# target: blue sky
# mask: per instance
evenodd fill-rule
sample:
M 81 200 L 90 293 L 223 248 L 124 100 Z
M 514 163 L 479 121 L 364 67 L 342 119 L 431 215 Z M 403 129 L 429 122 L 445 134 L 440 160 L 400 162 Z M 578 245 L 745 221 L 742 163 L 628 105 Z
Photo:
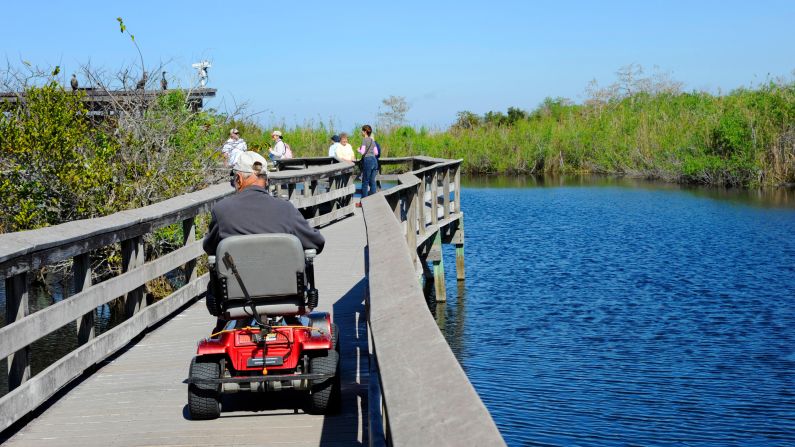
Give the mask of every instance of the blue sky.
M 266 125 L 284 121 L 289 125 L 322 121 L 344 129 L 375 120 L 381 100 L 390 95 L 406 96 L 411 106 L 407 117 L 412 124 L 443 128 L 455 120 L 456 111 L 467 110 L 479 113 L 513 106 L 533 110 L 546 96 L 563 96 L 579 102 L 589 81 L 595 79 L 604 86 L 614 81 L 617 68 L 633 63 L 668 71 L 689 90 L 725 91 L 762 82 L 769 76 L 791 76 L 795 65 L 795 1 L 567 1 L 545 2 L 519 1 L 277 2 L 273 1 L 113 2 L 59 2 L 32 0 L 7 2 L 0 34 L 0 54 L 18 66 L 23 59 L 38 65 L 61 65 L 67 76 L 87 62 L 113 72 L 123 65 L 138 64 L 138 54 L 127 36 L 120 34 L 116 18 L 121 15 L 142 49 L 148 67 L 165 61 L 173 83 L 186 83 L 193 73 L 190 64 L 204 58 L 213 62 L 208 86 L 218 88 L 218 97 L 210 105 L 230 112 L 236 104 L 247 103 L 247 112 Z

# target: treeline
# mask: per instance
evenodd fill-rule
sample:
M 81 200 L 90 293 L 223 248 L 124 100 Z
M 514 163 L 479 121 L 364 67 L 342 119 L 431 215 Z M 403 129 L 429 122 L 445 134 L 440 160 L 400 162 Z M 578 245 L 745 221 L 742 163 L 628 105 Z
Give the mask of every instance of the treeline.
M 603 88 L 592 83 L 587 100 L 580 104 L 561 98 L 549 98 L 532 111 L 511 107 L 505 112 L 460 112 L 455 123 L 443 132 L 398 125 L 375 133 L 385 156 L 425 155 L 444 158 L 461 158 L 466 173 L 511 174 L 604 173 L 715 185 L 770 186 L 795 182 L 795 82 L 771 81 L 754 88 L 741 88 L 724 95 L 680 91 L 680 84 L 665 77 L 644 78 L 631 66 L 615 83 Z M 266 154 L 271 129 L 210 111 L 193 111 L 177 90 L 159 96 L 156 101 L 124 101 L 124 111 L 102 120 L 91 119 L 79 92 L 66 91 L 54 80 L 23 88 L 25 101 L 0 104 L 0 207 L 0 232 L 24 230 L 139 207 L 200 188 L 224 176 L 217 152 L 231 127 L 238 127 L 251 148 Z M 321 125 L 281 128 L 297 157 L 326 155 L 331 134 L 340 131 Z M 355 146 L 360 140 L 358 129 L 349 131 Z
M 507 114 L 490 113 L 480 116 L 466 112 L 460 113 L 457 122 L 445 132 L 438 133 L 402 128 L 381 137 L 396 156 L 411 152 L 450 158 L 463 158 L 467 172 L 490 173 L 593 173 L 620 174 L 683 182 L 739 186 L 776 185 L 795 182 L 795 83 L 770 83 L 754 89 L 739 89 L 721 97 L 702 92 L 653 94 L 640 92 L 605 102 L 594 101 L 579 105 L 563 99 L 548 99 L 531 112 L 510 108 Z
M 795 83 L 788 81 L 771 81 L 754 88 L 741 88 L 724 95 L 715 95 L 704 92 L 680 92 L 680 84 L 664 76 L 644 78 L 637 71 L 620 74 L 618 82 L 604 88 L 591 84 L 589 97 L 582 105 L 563 98 L 549 98 L 532 111 L 511 107 L 505 112 L 490 112 L 480 115 L 467 111 L 460 112 L 455 123 L 446 131 L 432 131 L 426 128 L 398 127 L 384 131 L 377 129 L 376 135 L 387 156 L 404 156 L 416 154 L 447 158 L 462 158 L 465 172 L 494 174 L 595 173 L 626 175 L 678 182 L 734 186 L 772 186 L 795 182 Z M 313 129 L 302 127 L 289 129 L 285 136 L 301 155 L 324 155 L 330 130 L 321 127 Z

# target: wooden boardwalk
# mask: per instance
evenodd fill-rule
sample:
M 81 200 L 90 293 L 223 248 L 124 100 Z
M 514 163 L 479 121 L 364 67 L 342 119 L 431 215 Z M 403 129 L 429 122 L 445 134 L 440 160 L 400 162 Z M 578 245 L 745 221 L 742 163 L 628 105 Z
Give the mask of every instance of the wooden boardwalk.
M 307 415 L 298 409 L 305 395 L 280 393 L 223 395 L 221 419 L 209 421 L 188 421 L 186 376 L 199 339 L 208 335 L 215 322 L 199 300 L 208 282 L 208 275 L 197 276 L 196 265 L 204 253 L 196 238 L 196 220 L 221 199 L 233 193 L 228 184 L 219 184 L 154 204 L 102 217 L 0 236 L 0 273 L 6 281 L 6 324 L 0 328 L 0 359 L 6 359 L 10 392 L 0 397 L 0 443 L 10 446 L 188 446 L 355 445 L 408 447 L 423 446 L 506 445 L 491 417 L 437 327 L 420 284 L 421 276 L 435 284 L 436 300 L 446 299 L 442 244 L 455 244 L 457 278 L 464 279 L 464 227 L 460 185 L 461 161 L 419 156 L 381 160 L 393 173 L 381 177 L 396 184 L 362 201 L 362 213 L 354 208 L 354 165 L 329 158 L 301 159 L 270 176 L 272 191 L 292 202 L 326 236 L 327 246 L 315 262 L 321 310 L 331 311 L 340 328 L 343 412 L 329 417 Z M 30 314 L 29 310 L 31 274 L 41 267 L 71 261 L 75 295 Z M 32 376 L 30 359 L 42 354 L 31 347 L 48 333 L 75 323 L 77 347 Z M 153 259 L 146 259 L 146 236 L 168 225 L 181 228 L 183 246 Z M 179 268 L 190 281 L 155 304 L 144 301 L 145 284 Z M 120 247 L 122 272 L 95 285 L 91 264 L 110 246 Z M 100 335 L 93 334 L 95 309 L 121 297 L 124 321 Z
M 208 334 L 214 324 L 202 301 L 195 303 L 116 355 L 106 360 L 96 372 L 80 381 L 5 442 L 6 446 L 238 446 L 303 446 L 316 445 L 341 446 L 366 444 L 368 367 L 366 323 L 364 312 L 365 285 L 364 274 L 364 251 L 366 235 L 361 215 L 358 211 L 355 215 L 321 229 L 327 241 L 325 249 L 316 261 L 316 276 L 320 297 L 319 309 L 332 312 L 341 332 L 343 408 L 339 415 L 326 417 L 306 414 L 293 408 L 298 396 L 283 393 L 257 394 L 244 393 L 224 396 L 221 418 L 210 421 L 192 421 L 187 418 L 187 385 L 183 383 L 198 340 Z

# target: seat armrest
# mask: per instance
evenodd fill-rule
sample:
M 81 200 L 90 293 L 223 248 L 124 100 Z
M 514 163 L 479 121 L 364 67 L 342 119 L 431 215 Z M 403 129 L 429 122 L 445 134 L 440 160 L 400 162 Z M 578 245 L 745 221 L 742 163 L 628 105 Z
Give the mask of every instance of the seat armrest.
M 317 250 L 315 249 L 306 249 L 305 251 L 304 249 L 305 258 L 308 259 L 312 259 L 317 256 Z

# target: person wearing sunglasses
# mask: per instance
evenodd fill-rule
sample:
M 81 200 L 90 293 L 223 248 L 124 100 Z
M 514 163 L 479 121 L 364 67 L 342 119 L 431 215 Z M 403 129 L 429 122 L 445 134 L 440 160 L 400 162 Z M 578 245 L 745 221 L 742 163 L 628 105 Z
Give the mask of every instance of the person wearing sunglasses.
M 221 152 L 224 157 L 225 163 L 228 166 L 233 166 L 235 163 L 239 155 L 248 151 L 246 142 L 240 137 L 238 129 L 234 128 L 230 130 L 230 136 L 221 149 Z

